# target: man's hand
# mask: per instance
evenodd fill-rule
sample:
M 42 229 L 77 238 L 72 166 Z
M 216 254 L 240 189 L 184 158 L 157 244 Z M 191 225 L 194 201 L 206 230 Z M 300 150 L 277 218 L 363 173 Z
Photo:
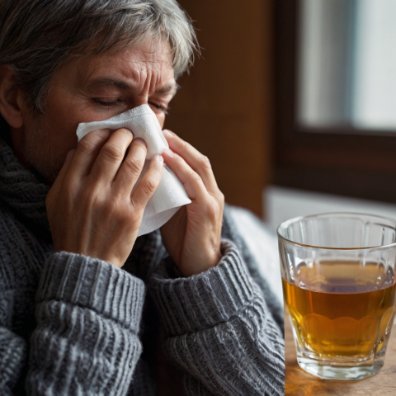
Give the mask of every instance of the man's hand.
M 186 276 L 202 272 L 217 264 L 221 256 L 220 246 L 221 242 L 221 232 L 224 204 L 224 197 L 217 185 L 209 160 L 192 146 L 171 132 L 165 130 L 164 134 L 171 149 L 163 154 L 166 163 L 173 171 L 183 184 L 192 203 L 180 209 L 172 219 L 161 228 L 163 240 L 169 254 L 182 273 Z
M 122 267 L 129 255 L 134 245 L 146 205 L 158 186 L 161 177 L 163 160 L 161 156 L 155 156 L 142 176 L 143 167 L 145 163 L 147 150 L 144 142 L 139 139 L 133 139 L 132 133 L 124 128 L 113 132 L 102 130 L 89 134 L 80 141 L 76 149 L 69 153 L 64 164 L 48 194 L 46 202 L 48 216 L 55 249 L 82 254 L 107 261 L 118 267 Z

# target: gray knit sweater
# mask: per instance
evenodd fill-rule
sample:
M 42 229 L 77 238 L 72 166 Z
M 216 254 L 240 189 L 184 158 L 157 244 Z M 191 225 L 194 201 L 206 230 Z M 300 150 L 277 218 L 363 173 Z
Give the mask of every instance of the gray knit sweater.
M 53 251 L 46 215 L 44 201 L 48 187 L 18 162 L 9 146 L 1 141 L 0 146 L 0 395 L 19 394 L 46 395 L 229 395 L 284 395 L 284 350 L 281 309 L 264 280 L 260 278 L 226 211 L 223 230 L 223 257 L 216 267 L 198 275 L 184 278 L 179 277 L 162 244 L 159 231 L 139 238 L 123 270 L 100 260 L 71 253 Z

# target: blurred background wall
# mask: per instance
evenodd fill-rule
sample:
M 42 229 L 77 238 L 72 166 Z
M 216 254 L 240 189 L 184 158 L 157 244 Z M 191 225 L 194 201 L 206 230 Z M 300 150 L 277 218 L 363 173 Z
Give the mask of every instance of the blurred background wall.
M 218 182 L 229 203 L 248 208 L 257 214 L 262 216 L 262 190 L 269 177 L 270 157 L 270 141 L 272 121 L 272 63 L 273 5 L 272 1 L 250 0 L 247 4 L 237 0 L 179 0 L 194 22 L 202 52 L 191 72 L 180 80 L 181 89 L 171 105 L 171 110 L 166 126 L 178 133 L 210 158 Z
M 190 73 L 180 79 L 181 90 L 173 101 L 166 127 L 178 133 L 210 158 L 219 184 L 229 203 L 247 208 L 263 218 L 273 231 L 281 221 L 294 216 L 325 211 L 358 211 L 375 213 L 396 218 L 396 109 L 396 57 L 391 58 L 389 49 L 396 38 L 395 24 L 389 22 L 394 0 L 333 0 L 250 0 L 246 3 L 235 0 L 178 0 L 194 21 L 202 51 Z

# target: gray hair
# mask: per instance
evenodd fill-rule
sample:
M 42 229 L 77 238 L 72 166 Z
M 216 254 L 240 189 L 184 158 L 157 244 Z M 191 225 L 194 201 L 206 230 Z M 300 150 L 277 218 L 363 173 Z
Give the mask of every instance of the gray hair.
M 43 99 L 49 79 L 56 68 L 70 56 L 90 53 L 99 54 L 115 46 L 136 42 L 150 34 L 155 39 L 164 39 L 168 41 L 172 52 L 174 73 L 176 77 L 186 71 L 192 62 L 194 52 L 197 48 L 196 36 L 190 20 L 175 0 L 4 0 L 0 0 L 0 64 L 8 64 L 14 68 L 18 82 L 26 92 L 36 110 L 43 111 Z

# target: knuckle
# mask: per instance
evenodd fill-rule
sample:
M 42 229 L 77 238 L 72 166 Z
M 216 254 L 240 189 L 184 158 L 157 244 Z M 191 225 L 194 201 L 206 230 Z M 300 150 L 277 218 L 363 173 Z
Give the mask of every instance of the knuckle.
M 184 140 L 180 139 L 177 143 L 177 145 L 181 151 L 186 151 L 188 148 L 189 144 Z
M 130 201 L 133 209 L 133 211 L 131 215 L 131 221 L 138 221 L 140 217 L 140 211 L 145 207 L 133 196 L 132 196 Z
M 100 204 L 100 200 L 92 193 L 88 187 L 87 189 L 83 190 L 80 197 L 81 199 L 81 201 L 79 201 L 85 205 L 83 206 L 89 207 L 91 208 Z
M 79 149 L 83 151 L 84 152 L 91 152 L 97 147 L 98 143 L 98 139 L 94 138 L 92 138 L 88 135 L 87 137 L 82 139 L 79 143 Z M 89 134 L 92 135 L 93 135 L 93 133 Z
M 120 201 L 112 202 L 107 201 L 105 207 L 111 215 L 111 218 L 117 222 L 120 223 L 124 221 L 126 217 L 126 211 L 124 205 Z
M 102 205 L 105 199 L 105 193 L 101 192 L 96 184 L 95 180 L 89 178 L 86 183 L 84 187 L 79 191 L 78 198 L 79 202 L 83 203 L 87 207 L 97 207 Z
M 81 187 L 82 180 L 78 178 L 77 178 L 73 175 L 67 175 L 64 180 L 62 186 L 63 189 L 69 192 L 74 195 L 77 194 Z
M 133 226 L 135 228 L 139 228 L 141 224 L 143 218 L 144 210 L 145 207 L 141 204 L 132 202 L 132 210 L 129 211 L 128 222 L 129 226 Z
M 88 133 L 85 137 L 81 139 L 79 143 L 79 147 L 81 150 L 90 152 L 97 148 L 99 145 L 103 143 L 106 138 L 110 135 L 110 131 L 108 130 L 98 130 L 97 132 L 93 133 Z
M 207 156 L 203 155 L 200 160 L 201 165 L 203 169 L 207 170 L 211 170 L 211 164 L 210 160 Z
M 151 180 L 147 180 L 143 183 L 142 187 L 143 191 L 146 196 L 151 196 L 155 191 L 157 187 L 157 183 Z
M 136 226 L 139 226 L 141 222 L 143 215 L 143 210 L 139 210 L 141 209 L 135 206 L 135 210 L 131 213 L 128 219 L 130 223 Z
M 124 161 L 123 165 L 130 174 L 136 175 L 141 173 L 144 163 L 144 161 L 143 161 L 138 158 L 128 158 Z
M 145 153 L 147 152 L 147 148 L 146 144 L 143 139 L 138 138 L 133 140 L 133 145 L 135 149 L 141 151 Z
M 93 206 L 94 204 L 98 214 L 104 219 L 111 219 L 111 221 L 121 225 L 125 220 L 127 211 L 125 201 L 122 197 L 112 196 L 111 198 L 108 196 L 97 196 L 92 200 Z
M 197 173 L 193 172 L 190 173 L 190 178 L 191 182 L 195 185 L 198 185 L 202 183 L 202 179 L 201 178 Z
M 114 133 L 123 134 L 128 137 L 132 137 L 132 139 L 134 135 L 133 135 L 132 131 L 124 127 L 119 129 Z
M 123 159 L 124 155 L 123 151 L 118 147 L 117 146 L 108 144 L 109 145 L 105 145 L 102 149 L 102 155 L 105 159 L 110 161 L 112 162 L 116 161 L 120 161 Z
M 214 200 L 212 198 L 208 204 L 208 212 L 213 216 L 215 216 L 217 214 L 218 210 L 218 203 Z
M 216 205 L 210 200 L 208 200 L 202 207 L 202 212 L 203 216 L 205 219 L 209 219 L 211 221 L 215 221 L 215 220 L 217 216 L 217 205 Z

